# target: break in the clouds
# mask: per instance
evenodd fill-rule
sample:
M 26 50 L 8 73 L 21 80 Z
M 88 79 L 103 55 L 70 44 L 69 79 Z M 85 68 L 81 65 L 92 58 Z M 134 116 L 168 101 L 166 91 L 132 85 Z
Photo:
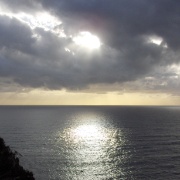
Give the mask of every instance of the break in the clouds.
M 53 89 L 60 89 L 64 88 L 72 90 L 81 89 L 87 89 L 90 87 L 103 85 L 105 91 L 112 90 L 114 84 L 118 85 L 119 90 L 125 89 L 128 91 L 134 90 L 143 91 L 162 91 L 174 93 L 178 92 L 180 88 L 179 77 L 180 79 L 180 40 L 179 36 L 180 28 L 180 0 L 117 0 L 113 1 L 105 0 L 91 0 L 87 1 L 83 0 L 55 0 L 51 1 L 43 0 L 26 0 L 28 1 L 16 0 L 9 1 L 1 0 L 0 5 L 0 70 L 1 84 L 6 85 L 20 85 L 21 87 Z

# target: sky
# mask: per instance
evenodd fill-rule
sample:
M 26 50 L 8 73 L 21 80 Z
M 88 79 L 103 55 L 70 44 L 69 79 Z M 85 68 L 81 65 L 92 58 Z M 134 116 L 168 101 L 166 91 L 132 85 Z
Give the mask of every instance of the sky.
M 180 0 L 68 0 L 0 0 L 0 105 L 180 105 L 180 4 Z

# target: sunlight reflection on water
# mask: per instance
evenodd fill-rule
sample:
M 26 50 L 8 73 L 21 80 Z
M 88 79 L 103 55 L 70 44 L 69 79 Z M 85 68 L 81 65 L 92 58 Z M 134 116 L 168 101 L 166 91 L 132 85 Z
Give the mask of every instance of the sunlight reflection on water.
M 107 127 L 106 123 L 102 124 L 101 118 L 94 118 L 90 122 L 90 116 L 85 119 L 80 118 L 79 125 L 76 121 L 76 125 L 72 125 L 71 127 L 67 128 L 59 134 L 60 138 L 59 139 L 59 145 L 61 153 L 64 154 L 64 160 L 63 158 L 64 164 L 63 170 L 61 173 L 61 178 L 68 179 L 79 179 L 77 180 L 86 179 L 120 179 L 123 174 L 123 169 L 121 168 L 123 163 L 126 159 L 126 153 L 122 149 L 123 145 L 126 141 L 121 130 L 113 127 Z
M 86 107 L 39 107 L 9 106 L 3 107 L 0 108 L 0 135 L 11 148 L 21 154 L 20 163 L 26 169 L 32 171 L 36 180 L 94 180 L 116 180 L 161 179 L 180 179 L 180 163 L 179 159 L 180 151 L 180 107 Z

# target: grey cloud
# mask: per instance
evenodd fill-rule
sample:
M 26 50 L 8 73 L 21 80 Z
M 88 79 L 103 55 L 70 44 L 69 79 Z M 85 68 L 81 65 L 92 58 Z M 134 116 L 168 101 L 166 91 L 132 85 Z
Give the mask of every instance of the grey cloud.
M 17 20 L 14 18 L 10 18 L 6 16 L 0 16 L 0 47 L 3 48 L 7 48 L 13 50 L 13 49 L 15 50 L 17 49 L 22 52 L 31 53 L 30 49 L 32 49 L 31 46 L 34 42 L 34 40 L 32 37 L 32 32 L 29 27 L 25 24 L 21 23 Z
M 155 34 L 161 36 L 167 42 L 170 47 L 175 48 L 179 48 L 180 45 L 179 38 L 176 38 L 180 29 L 180 25 L 179 12 L 180 2 L 177 0 L 136 0 L 121 0 L 111 1 L 107 0 L 91 1 L 73 0 L 69 0 L 55 1 L 52 3 L 46 0 L 41 0 L 42 4 L 48 9 L 50 9 L 62 18 L 64 19 L 65 24 L 70 28 L 77 29 L 86 30 L 91 29 L 98 34 L 105 42 L 115 46 L 116 47 L 117 37 L 121 38 L 121 36 L 131 37 L 135 37 L 140 36 L 144 34 L 150 35 Z M 69 26 L 69 22 L 72 24 Z M 67 20 L 68 24 L 66 24 Z
M 42 10 L 42 6 L 41 3 L 35 0 L 25 0 L 27 1 L 21 0 L 1 0 L 0 4 L 2 8 L 8 9 L 12 12 L 23 12 L 34 13 L 34 12 Z
M 180 21 L 179 14 L 180 1 L 176 0 L 120 0 L 116 1 L 102 0 L 97 1 L 93 0 L 89 1 L 77 0 L 59 0 L 49 1 L 45 0 L 37 1 L 28 1 L 24 2 L 17 0 L 12 2 L 2 1 L 10 8 L 15 7 L 17 12 L 24 11 L 30 12 L 27 8 L 32 7 L 31 13 L 38 11 L 41 7 L 62 19 L 62 24 L 59 28 L 63 28 L 68 36 L 84 30 L 90 31 L 99 36 L 103 44 L 100 51 L 96 50 L 89 55 L 79 47 L 75 47 L 71 38 L 63 38 L 58 36 L 50 31 L 46 31 L 41 28 L 32 29 L 27 25 L 14 18 L 15 19 L 4 16 L 0 16 L 0 73 L 1 77 L 13 79 L 14 82 L 26 87 L 41 87 L 51 89 L 58 89 L 65 88 L 73 90 L 87 88 L 89 85 L 102 83 L 107 84 L 132 82 L 142 79 L 150 74 L 156 73 L 156 69 L 179 62 L 179 54 L 177 53 L 180 47 L 180 40 L 177 35 L 180 31 Z M 168 48 L 166 48 L 162 45 L 157 45 L 151 42 L 147 42 L 146 38 L 155 35 L 162 37 Z M 161 89 L 150 82 L 140 81 L 144 89 L 148 88 Z M 66 52 L 65 47 L 69 48 L 71 52 Z M 171 79 L 168 75 L 166 80 Z M 156 75 L 156 78 L 163 79 Z M 39 37 L 34 37 L 35 33 Z

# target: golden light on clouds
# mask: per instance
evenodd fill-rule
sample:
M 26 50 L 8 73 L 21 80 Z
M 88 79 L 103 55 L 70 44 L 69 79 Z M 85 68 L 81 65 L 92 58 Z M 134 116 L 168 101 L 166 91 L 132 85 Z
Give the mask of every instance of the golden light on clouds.
M 0 105 L 55 105 L 170 105 L 168 104 L 174 105 L 178 105 L 180 101 L 180 99 L 178 96 L 174 96 L 163 93 L 158 93 L 154 94 L 150 93 L 128 93 L 120 94 L 116 92 L 107 93 L 101 94 L 93 93 L 71 92 L 66 92 L 65 90 L 57 91 L 34 90 L 33 90 L 29 92 L 25 92 L 17 93 L 7 92 L 1 93 L 0 98 Z

